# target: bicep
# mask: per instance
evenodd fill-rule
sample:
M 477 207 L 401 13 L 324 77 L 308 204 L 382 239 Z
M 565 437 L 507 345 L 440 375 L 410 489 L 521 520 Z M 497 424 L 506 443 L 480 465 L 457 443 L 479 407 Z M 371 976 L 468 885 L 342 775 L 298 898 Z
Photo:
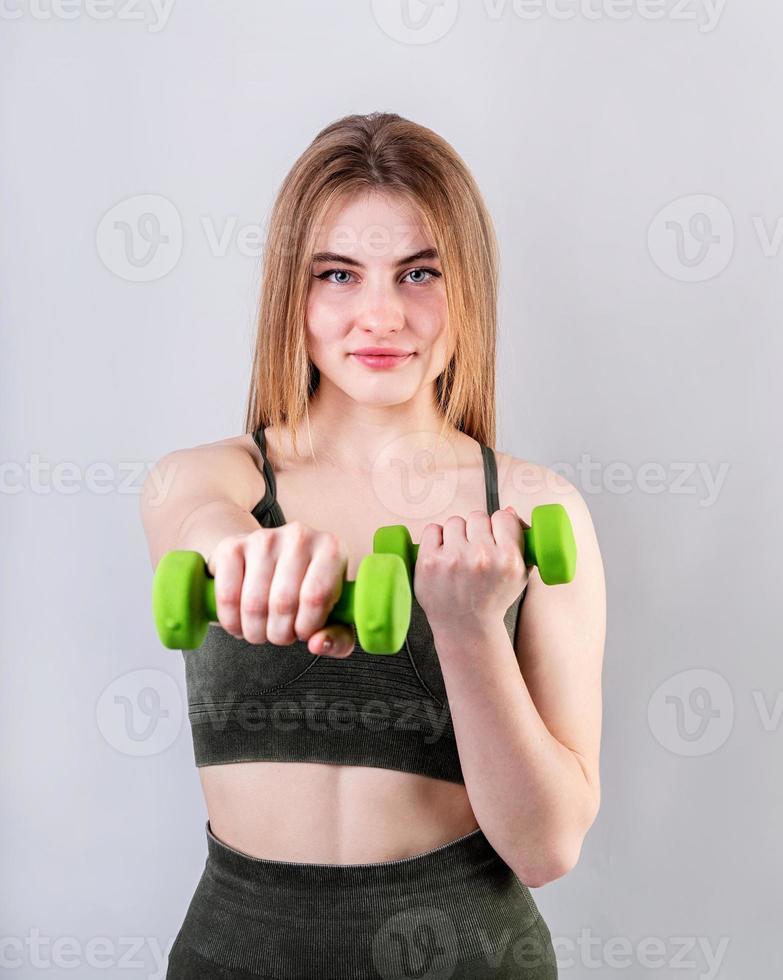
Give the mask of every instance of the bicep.
M 578 491 L 561 478 L 562 490 L 534 503 L 560 502 L 567 511 L 573 527 L 577 550 L 576 572 L 571 583 L 546 586 L 535 569 L 531 569 L 524 603 L 515 634 L 514 647 L 521 672 L 538 712 L 553 737 L 576 754 L 594 794 L 596 808 L 600 800 L 599 762 L 602 712 L 601 677 L 606 625 L 606 605 L 604 571 L 597 539 L 588 508 Z M 527 501 L 519 500 L 518 512 L 523 516 L 525 507 L 532 511 L 529 496 Z

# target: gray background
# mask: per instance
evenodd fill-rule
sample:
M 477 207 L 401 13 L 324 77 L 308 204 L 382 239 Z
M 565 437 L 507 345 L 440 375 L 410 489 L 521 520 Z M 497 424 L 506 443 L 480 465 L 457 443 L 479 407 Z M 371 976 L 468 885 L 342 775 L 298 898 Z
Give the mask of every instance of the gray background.
M 104 20 L 86 3 L 63 7 L 6 0 L 1 18 L 2 236 L 3 591 L 1 905 L 4 965 L 15 976 L 162 976 L 154 951 L 172 941 L 203 866 L 205 814 L 187 726 L 181 657 L 158 644 L 149 613 L 150 567 L 136 507 L 145 469 L 167 451 L 242 432 L 260 257 L 237 233 L 262 225 L 283 175 L 321 126 L 349 112 L 394 111 L 434 128 L 453 144 L 474 172 L 496 223 L 502 250 L 498 449 L 570 472 L 591 507 L 606 566 L 609 619 L 604 675 L 603 804 L 574 872 L 534 893 L 556 941 L 562 976 L 769 978 L 780 966 L 781 711 L 783 707 L 777 562 L 781 481 L 778 392 L 783 214 L 779 39 L 783 14 L 776 0 L 665 3 L 609 2 L 541 6 L 451 1 L 437 7 L 363 2 L 175 2 L 164 21 L 151 5 L 115 3 Z M 644 463 L 659 467 L 655 483 L 646 482 Z M 135 238 L 125 250 L 121 221 Z

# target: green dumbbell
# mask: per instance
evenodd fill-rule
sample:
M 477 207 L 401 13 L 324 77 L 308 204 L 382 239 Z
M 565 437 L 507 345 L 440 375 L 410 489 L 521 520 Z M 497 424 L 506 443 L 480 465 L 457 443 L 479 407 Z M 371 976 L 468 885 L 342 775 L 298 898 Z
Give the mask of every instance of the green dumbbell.
M 538 567 L 542 581 L 547 585 L 564 584 L 572 581 L 575 573 L 576 547 L 572 526 L 565 508 L 560 504 L 543 504 L 533 508 L 530 528 L 524 530 L 524 558 L 526 565 Z M 403 561 L 408 572 L 412 590 L 413 586 L 413 571 L 418 554 L 419 544 L 413 544 L 408 529 L 402 525 L 391 525 L 378 528 L 373 539 L 373 554 L 384 553 L 398 555 Z
M 398 555 L 391 553 L 367 554 L 359 565 L 355 582 L 344 579 L 339 599 L 328 615 L 327 623 L 355 624 L 359 641 L 367 652 L 375 654 L 393 654 L 402 647 L 410 624 L 412 599 L 408 570 Z M 161 641 L 168 649 L 194 650 L 203 643 L 210 622 L 217 621 L 214 579 L 209 573 L 203 557 L 198 551 L 170 551 L 160 560 L 154 574 L 152 600 L 154 618 Z

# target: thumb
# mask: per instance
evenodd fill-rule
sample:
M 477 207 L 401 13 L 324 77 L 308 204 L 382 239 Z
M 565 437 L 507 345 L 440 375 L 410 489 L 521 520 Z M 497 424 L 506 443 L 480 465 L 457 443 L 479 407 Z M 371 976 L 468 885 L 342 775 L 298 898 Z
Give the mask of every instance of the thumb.
M 355 643 L 355 639 L 353 627 L 336 624 L 321 632 L 312 652 L 317 655 L 322 654 L 335 657 L 348 656 L 353 650 Z

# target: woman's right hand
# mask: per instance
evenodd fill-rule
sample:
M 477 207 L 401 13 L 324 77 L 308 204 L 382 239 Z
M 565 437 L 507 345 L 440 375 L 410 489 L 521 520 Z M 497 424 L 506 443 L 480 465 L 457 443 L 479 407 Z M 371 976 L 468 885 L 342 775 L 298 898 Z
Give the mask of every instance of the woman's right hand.
M 215 597 L 219 623 L 227 632 L 252 644 L 290 645 L 299 640 L 306 641 L 311 654 L 341 658 L 351 655 L 355 645 L 354 626 L 336 623 L 324 626 L 329 613 L 339 598 L 348 562 L 346 546 L 336 535 L 311 528 L 297 520 L 278 527 L 264 528 L 225 537 L 216 546 L 207 563 L 210 573 L 215 577 Z M 331 648 L 322 649 L 323 641 L 332 640 Z

